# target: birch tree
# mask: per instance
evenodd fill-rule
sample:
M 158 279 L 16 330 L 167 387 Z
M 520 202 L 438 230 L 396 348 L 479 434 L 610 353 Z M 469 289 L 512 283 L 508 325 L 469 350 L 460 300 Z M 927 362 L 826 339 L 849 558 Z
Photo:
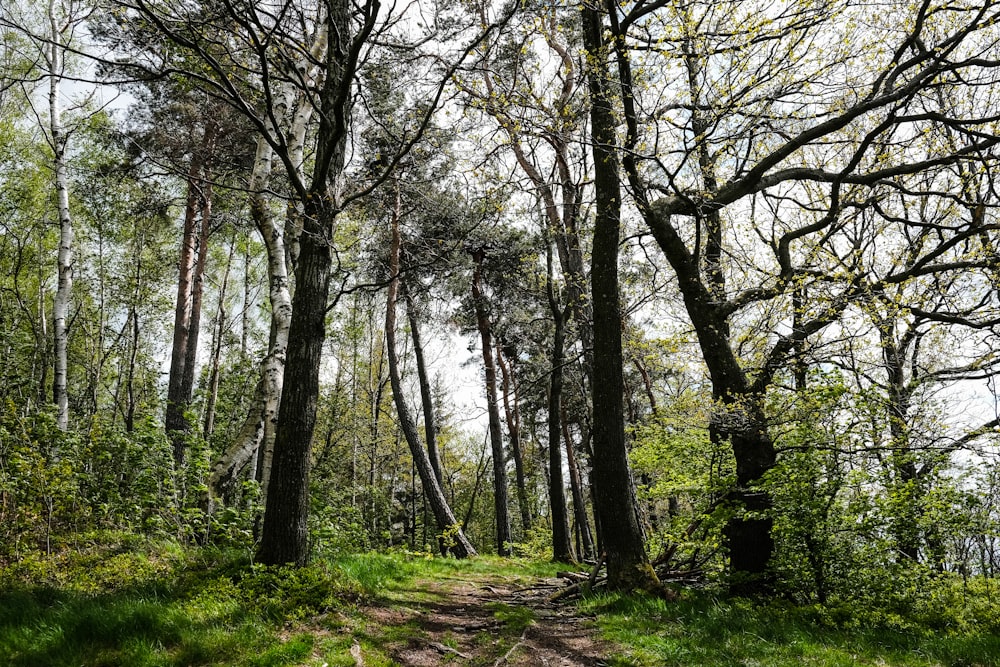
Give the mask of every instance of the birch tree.
M 290 0 L 265 5 L 235 0 L 201 6 L 170 2 L 154 4 L 141 0 L 117 2 L 123 15 L 138 34 L 146 31 L 180 51 L 153 50 L 128 63 L 142 75 L 168 70 L 211 91 L 243 114 L 272 150 L 288 181 L 290 200 L 297 209 L 298 243 L 291 253 L 295 279 L 283 381 L 258 559 L 266 563 L 305 563 L 307 555 L 308 475 L 319 385 L 319 371 L 332 283 L 337 267 L 334 234 L 339 214 L 362 192 L 347 189 L 345 179 L 352 128 L 356 76 L 372 35 L 395 24 L 397 17 L 391 9 L 381 16 L 382 6 L 375 0 L 356 5 L 338 0 L 315 5 Z M 318 122 L 310 138 L 311 160 L 305 174 L 300 174 L 291 142 L 279 129 L 277 95 L 285 82 L 304 95 Z M 384 161 L 389 169 L 416 143 L 442 90 L 431 87 L 431 103 L 413 115 L 404 135 L 398 138 L 396 155 Z M 314 86 L 297 64 L 305 61 L 320 71 Z M 389 177 L 385 171 L 360 188 L 369 190 Z M 315 35 L 321 35 L 322 48 L 318 58 L 311 55 Z M 446 64 L 442 82 L 453 72 Z

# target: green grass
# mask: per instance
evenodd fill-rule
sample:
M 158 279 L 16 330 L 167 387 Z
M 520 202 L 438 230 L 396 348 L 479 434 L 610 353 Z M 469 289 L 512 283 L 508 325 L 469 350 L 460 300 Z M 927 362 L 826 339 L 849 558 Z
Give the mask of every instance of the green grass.
M 357 602 L 414 607 L 439 600 L 442 595 L 419 584 L 427 580 L 448 582 L 480 580 L 522 582 L 554 574 L 558 566 L 524 560 L 485 557 L 469 561 L 428 557 L 422 554 L 363 554 L 346 556 L 300 569 L 252 566 L 246 551 L 185 547 L 173 542 L 149 541 L 134 536 L 106 534 L 50 557 L 34 556 L 0 568 L 0 663 L 3 667 L 135 666 L 241 665 L 267 667 L 290 665 L 355 665 L 349 650 L 357 642 L 363 649 L 367 666 L 391 666 L 385 647 L 420 635 L 415 623 L 383 629 L 360 613 Z M 509 609 L 496 607 L 496 617 L 510 627 L 530 622 Z
M 848 667 L 866 665 L 885 667 L 983 667 L 1000 665 L 1000 637 L 987 629 L 951 635 L 910 624 L 900 624 L 864 610 L 839 609 L 832 617 L 828 610 L 815 607 L 797 607 L 776 602 L 757 603 L 741 599 L 718 599 L 709 594 L 685 594 L 681 600 L 670 602 L 645 596 L 595 595 L 580 603 L 581 612 L 594 615 L 605 637 L 626 649 L 610 663 L 619 667 L 662 667 L 691 665 L 728 667 L 757 665 L 771 667 L 810 665 L 821 667 Z
M 15 667 L 130 665 L 135 667 L 183 665 L 243 665 L 265 667 L 302 664 L 314 653 L 315 638 L 310 631 L 290 632 L 285 628 L 303 620 L 322 616 L 355 595 L 352 583 L 333 578 L 321 568 L 309 568 L 300 572 L 251 567 L 244 553 L 211 549 L 184 549 L 170 543 L 124 542 L 64 553 L 51 558 L 30 558 L 0 570 L 0 665 Z
M 387 554 L 367 553 L 339 557 L 331 563 L 348 578 L 358 584 L 363 591 L 370 595 L 381 596 L 389 592 L 407 589 L 416 579 L 459 580 L 492 579 L 503 578 L 515 583 L 531 581 L 539 577 L 551 577 L 567 566 L 549 562 L 515 558 L 507 559 L 483 555 L 467 560 L 434 557 L 424 554 L 391 553 Z
M 504 634 L 521 635 L 535 620 L 535 615 L 532 609 L 524 606 L 514 606 L 498 602 L 487 604 L 487 607 L 493 611 L 493 615 L 502 625 Z
M 535 561 L 489 557 L 461 561 L 401 553 L 345 556 L 298 570 L 252 566 L 246 552 L 104 537 L 104 541 L 49 557 L 33 557 L 0 568 L 0 664 L 5 667 L 241 665 L 267 667 L 298 665 L 352 667 L 351 647 L 360 645 L 367 667 L 390 667 L 392 647 L 422 640 L 425 631 L 414 621 L 384 627 L 365 614 L 366 604 L 394 607 L 406 618 L 442 602 L 447 587 L 465 585 L 526 585 L 539 577 L 553 576 L 561 566 Z M 619 646 L 607 660 L 618 667 L 759 665 L 763 666 L 1000 667 L 1000 606 L 973 585 L 927 592 L 925 606 L 904 611 L 869 605 L 807 606 L 728 599 L 705 592 L 685 592 L 673 603 L 644 596 L 594 595 L 579 603 L 579 612 L 592 616 L 605 637 Z M 500 630 L 483 631 L 476 639 L 501 655 L 537 619 L 530 608 L 496 602 L 488 606 Z

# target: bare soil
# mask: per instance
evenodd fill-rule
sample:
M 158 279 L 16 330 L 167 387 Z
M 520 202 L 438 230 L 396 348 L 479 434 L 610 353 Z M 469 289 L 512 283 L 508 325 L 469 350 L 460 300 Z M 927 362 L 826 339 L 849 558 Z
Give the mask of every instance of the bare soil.
M 441 665 L 458 665 L 506 667 L 597 667 L 607 665 L 605 659 L 613 649 L 611 645 L 599 638 L 591 620 L 577 616 L 572 604 L 551 603 L 548 598 L 564 584 L 558 579 L 540 580 L 527 585 L 515 582 L 454 580 L 418 582 L 414 589 L 414 598 L 421 601 L 410 606 L 372 607 L 365 611 L 373 623 L 378 625 L 376 632 L 388 638 L 394 635 L 393 629 L 406 628 L 405 637 L 383 644 L 395 662 L 403 667 L 425 667 Z M 357 665 L 365 664 L 356 654 Z

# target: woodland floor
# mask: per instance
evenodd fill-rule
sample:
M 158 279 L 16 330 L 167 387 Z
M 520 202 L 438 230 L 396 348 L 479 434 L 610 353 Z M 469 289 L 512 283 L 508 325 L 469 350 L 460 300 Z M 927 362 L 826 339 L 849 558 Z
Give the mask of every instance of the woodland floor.
M 404 667 L 426 667 L 445 664 L 452 665 L 535 667 L 595 667 L 608 664 L 603 660 L 612 650 L 611 645 L 601 640 L 592 620 L 580 616 L 574 605 L 551 603 L 548 598 L 566 582 L 556 579 L 537 579 L 457 574 L 432 580 L 418 579 L 392 594 L 393 600 L 383 604 L 367 606 L 361 610 L 369 623 L 366 633 L 395 663 Z M 365 652 L 360 643 L 351 649 L 357 665 L 365 665 Z

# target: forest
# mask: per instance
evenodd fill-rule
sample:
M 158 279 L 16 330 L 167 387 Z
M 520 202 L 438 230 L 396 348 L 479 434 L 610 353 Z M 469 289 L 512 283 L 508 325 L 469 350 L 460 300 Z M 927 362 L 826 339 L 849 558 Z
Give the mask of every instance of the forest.
M 304 572 L 323 559 L 381 553 L 462 560 L 486 554 L 575 565 L 608 594 L 643 592 L 670 600 L 688 585 L 740 598 L 827 609 L 925 610 L 949 628 L 1000 633 L 1000 393 L 1000 192 L 1000 5 L 986 0 L 623 0 L 619 2 L 307 0 L 0 0 L 0 566 L 5 586 L 46 560 L 111 539 L 167 540 L 178 549 L 237 549 L 257 566 Z

